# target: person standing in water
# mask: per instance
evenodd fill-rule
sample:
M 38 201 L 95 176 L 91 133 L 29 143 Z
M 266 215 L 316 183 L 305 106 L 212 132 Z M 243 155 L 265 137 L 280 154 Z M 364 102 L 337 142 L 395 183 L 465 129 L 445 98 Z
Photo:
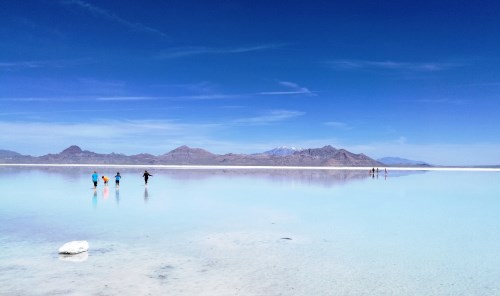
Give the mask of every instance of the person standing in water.
M 147 185 L 149 176 L 153 176 L 147 172 L 147 171 L 146 169 L 143 175 L 145 183 L 145 185 Z
M 115 183 L 116 187 L 118 187 L 120 182 L 121 176 L 119 172 L 118 171 L 115 177 Z
M 105 185 L 107 185 L 109 180 L 109 178 L 105 176 L 102 176 L 102 178 L 104 182 Z
M 92 175 L 92 180 L 94 185 L 94 189 L 98 188 L 97 187 L 98 179 L 99 181 L 98 175 L 96 171 L 94 171 L 94 173 Z

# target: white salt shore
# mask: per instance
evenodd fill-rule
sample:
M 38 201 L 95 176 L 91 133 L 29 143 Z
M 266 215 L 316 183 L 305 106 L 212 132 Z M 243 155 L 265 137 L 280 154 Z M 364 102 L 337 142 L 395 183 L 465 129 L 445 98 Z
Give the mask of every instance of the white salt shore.
M 171 169 L 202 170 L 284 170 L 365 170 L 367 171 L 372 169 L 372 166 L 368 167 L 317 167 L 295 166 L 232 166 L 210 165 L 135 165 L 103 164 L 0 164 L 0 167 L 88 167 L 95 168 L 99 167 L 118 168 L 136 168 L 159 169 Z M 489 172 L 500 172 L 500 168 L 482 167 L 392 167 L 389 166 L 385 167 L 378 167 L 379 169 L 386 168 L 389 172 L 392 171 L 466 171 Z M 383 171 L 378 172 L 383 174 Z

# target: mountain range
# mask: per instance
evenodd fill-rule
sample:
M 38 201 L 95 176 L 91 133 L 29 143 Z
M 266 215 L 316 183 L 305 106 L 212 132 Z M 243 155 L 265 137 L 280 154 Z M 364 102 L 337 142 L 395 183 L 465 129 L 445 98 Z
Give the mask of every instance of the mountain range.
M 117 154 L 119 153 L 102 154 L 84 150 L 77 146 L 73 145 L 59 153 L 39 156 L 22 155 L 16 152 L 5 150 L 0 150 L 0 163 L 51 164 L 126 164 L 149 165 L 231 165 L 254 166 L 383 166 L 385 165 L 363 154 L 355 154 L 343 149 L 337 149 L 329 145 L 321 148 L 300 149 L 281 147 L 263 153 L 253 154 L 215 154 L 200 148 L 191 148 L 187 146 L 181 146 L 169 152 L 157 156 L 145 153 L 133 155 Z

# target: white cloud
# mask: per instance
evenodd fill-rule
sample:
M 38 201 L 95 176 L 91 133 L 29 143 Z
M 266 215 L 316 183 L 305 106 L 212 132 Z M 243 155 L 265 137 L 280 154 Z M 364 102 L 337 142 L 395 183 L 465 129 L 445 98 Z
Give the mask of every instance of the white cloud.
M 306 113 L 298 111 L 282 110 L 274 110 L 262 115 L 254 117 L 245 118 L 241 118 L 234 121 L 233 122 L 237 124 L 256 125 L 265 125 L 269 124 L 283 121 L 287 120 L 301 116 Z
M 280 85 L 285 87 L 290 90 L 282 91 L 276 91 L 260 92 L 259 95 L 289 95 L 300 94 L 312 96 L 316 96 L 316 92 L 312 91 L 305 87 L 300 86 L 296 83 L 287 81 L 280 81 L 279 83 Z
M 173 59 L 186 57 L 198 55 L 207 55 L 236 54 L 269 50 L 279 48 L 284 46 L 281 44 L 264 44 L 262 45 L 258 45 L 243 47 L 224 48 L 204 47 L 186 47 L 176 48 L 160 53 L 156 57 L 160 59 Z
M 330 122 L 325 122 L 324 125 L 335 128 L 345 130 L 349 130 L 353 128 L 353 127 L 346 123 L 342 122 L 332 121 L 328 121 Z
M 425 104 L 438 104 L 457 105 L 466 105 L 471 102 L 470 101 L 461 99 L 456 99 L 443 98 L 439 99 L 421 99 L 415 100 L 415 102 Z
M 137 22 L 132 22 L 122 18 L 115 14 L 109 11 L 91 4 L 85 1 L 81 0 L 66 0 L 61 2 L 63 3 L 73 5 L 75 5 L 91 13 L 96 16 L 104 18 L 134 30 L 153 34 L 159 36 L 164 37 L 168 36 L 166 34 L 159 30 Z
M 155 100 L 160 99 L 156 97 L 138 96 L 118 96 L 116 97 L 100 97 L 96 98 L 96 100 L 101 101 L 138 101 L 151 100 Z
M 233 99 L 251 96 L 247 94 L 230 94 L 214 93 L 212 94 L 181 95 L 179 96 L 91 96 L 59 97 L 10 97 L 0 98 L 0 101 L 27 102 L 40 101 L 54 102 L 75 101 L 135 101 L 158 100 L 183 101 L 194 100 L 212 100 Z
M 329 144 L 337 148 L 343 148 L 355 153 L 363 153 L 373 158 L 393 156 L 422 161 L 437 165 L 500 165 L 500 143 L 457 143 L 453 144 L 437 143 L 414 143 L 402 136 L 391 140 L 347 145 L 345 140 L 333 138 L 309 138 L 303 135 L 276 136 L 269 138 L 263 137 L 261 141 L 247 140 L 243 138 L 226 137 L 228 130 L 244 125 L 251 126 L 278 123 L 302 116 L 304 112 L 284 110 L 275 110 L 255 117 L 243 118 L 221 123 L 186 123 L 164 120 L 143 120 L 112 121 L 103 120 L 84 123 L 46 122 L 41 121 L 31 122 L 0 122 L 0 141 L 3 145 L 0 149 L 7 149 L 26 154 L 38 155 L 57 152 L 73 144 L 92 151 L 103 153 L 113 152 L 131 154 L 144 152 L 155 154 L 162 154 L 182 145 L 204 148 L 215 153 L 252 153 L 265 151 L 286 144 L 291 146 L 307 148 L 322 147 Z
M 194 139 L 205 139 L 217 131 L 224 129 L 223 125 L 208 123 L 193 123 L 189 124 L 172 121 L 153 120 L 108 121 L 102 120 L 86 123 L 44 122 L 0 122 L 0 130 L 4 131 L 0 135 L 0 143 L 8 143 L 9 147 L 2 148 L 30 154 L 41 154 L 58 151 L 74 144 L 79 145 L 83 148 L 90 147 L 98 152 L 109 152 L 134 153 L 144 152 L 155 153 L 162 153 L 180 143 L 185 144 L 192 144 Z
M 48 67 L 55 68 L 61 68 L 68 67 L 84 63 L 88 63 L 89 59 L 81 58 L 83 59 L 63 60 L 42 60 L 20 61 L 8 61 L 0 62 L 0 70 L 7 70 L 9 71 L 25 69 L 31 69 Z
M 410 143 L 405 137 L 401 137 L 392 141 L 376 142 L 360 145 L 347 145 L 346 149 L 362 153 L 374 158 L 379 158 L 389 156 L 393 156 L 422 161 L 435 165 L 500 165 L 500 156 L 497 151 L 500 151 L 500 144 L 496 143 L 458 143 L 454 144 L 432 143 Z
M 336 60 L 327 62 L 328 65 L 335 69 L 342 70 L 377 70 L 400 71 L 425 72 L 434 72 L 446 70 L 455 67 L 461 66 L 460 64 L 448 63 L 426 62 L 398 62 L 387 60 L 389 61 L 377 61 L 355 60 L 351 60 L 348 59 L 344 60 Z

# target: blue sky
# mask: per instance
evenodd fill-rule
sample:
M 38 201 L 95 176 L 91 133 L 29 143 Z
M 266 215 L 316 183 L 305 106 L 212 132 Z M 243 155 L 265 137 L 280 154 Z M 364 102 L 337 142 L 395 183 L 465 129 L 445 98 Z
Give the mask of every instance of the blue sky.
M 74 143 L 88 150 L 105 153 L 113 152 L 162 154 L 181 145 L 204 148 L 216 153 L 254 153 L 285 145 L 305 148 L 331 145 L 373 157 L 396 156 L 449 165 L 500 164 L 500 37 L 500 5 L 493 1 L 413 1 L 278 1 L 164 1 L 29 0 L 25 1 L 3 1 L 0 6 L 0 148 L 36 155 L 59 151 Z

